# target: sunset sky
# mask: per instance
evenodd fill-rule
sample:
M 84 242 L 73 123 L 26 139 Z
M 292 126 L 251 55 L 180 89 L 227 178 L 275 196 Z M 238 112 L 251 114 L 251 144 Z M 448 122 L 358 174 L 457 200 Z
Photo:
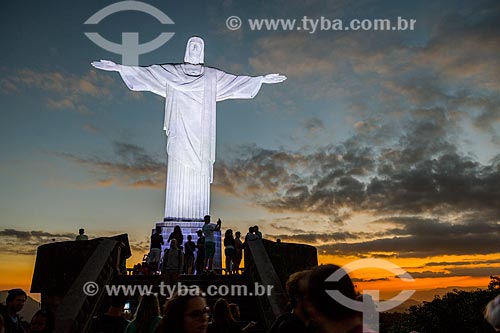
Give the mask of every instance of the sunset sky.
M 398 264 L 416 278 L 415 289 L 487 286 L 489 276 L 500 274 L 500 1 L 340 1 L 318 0 L 296 1 L 145 1 L 168 15 L 175 24 L 167 25 L 144 13 L 130 11 L 112 14 L 94 27 L 82 23 L 112 1 L 24 1 L 5 1 L 0 12 L 2 46 L 0 64 L 0 290 L 20 286 L 29 290 L 37 246 L 52 241 L 72 240 L 81 226 L 91 238 L 128 232 L 134 256 L 129 265 L 139 261 L 148 248 L 150 231 L 163 217 L 166 156 L 162 98 L 152 94 L 129 91 L 117 73 L 95 71 L 89 62 L 105 58 L 120 63 L 121 56 L 99 48 L 83 34 L 98 31 L 103 37 L 120 44 L 122 32 L 139 32 L 142 44 L 165 32 L 176 34 L 159 49 L 140 56 L 140 65 L 183 62 L 186 40 L 195 34 L 205 39 L 205 64 L 231 73 L 256 76 L 271 73 L 283 73 L 289 79 L 280 85 L 264 85 L 254 100 L 229 100 L 217 104 L 217 151 L 211 209 L 212 216 L 223 220 L 223 227 L 243 231 L 257 223 L 267 238 L 315 245 L 322 261 L 343 265 L 358 258 L 382 258 Z M 398 17 L 416 20 L 414 31 L 315 31 L 251 30 L 247 19 L 301 19 L 306 16 L 312 19 L 389 19 L 395 22 Z M 384 272 L 357 273 L 356 277 L 369 281 L 359 286 L 395 291 L 402 286 Z M 243 26 L 234 32 L 226 27 L 226 19 L 234 14 L 243 20 Z

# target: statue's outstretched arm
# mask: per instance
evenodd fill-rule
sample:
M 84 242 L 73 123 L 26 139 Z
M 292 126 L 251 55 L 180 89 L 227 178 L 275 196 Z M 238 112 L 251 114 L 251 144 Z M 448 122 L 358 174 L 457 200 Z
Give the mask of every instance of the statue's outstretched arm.
M 120 65 L 117 64 L 112 61 L 106 60 L 102 60 L 98 61 L 95 61 L 91 63 L 92 66 L 98 69 L 108 71 L 119 71 L 120 69 Z
M 166 86 L 168 79 L 167 70 L 173 68 L 173 66 L 161 65 L 155 65 L 142 67 L 140 66 L 128 66 L 114 63 L 113 61 L 105 60 L 98 61 L 91 62 L 92 66 L 98 69 L 106 71 L 115 71 L 119 72 L 123 80 L 129 89 L 135 91 L 147 91 L 152 92 L 162 97 L 166 97 Z
M 284 81 L 288 78 L 286 76 L 278 74 L 269 74 L 262 77 L 262 83 L 272 84 L 277 83 L 279 83 Z

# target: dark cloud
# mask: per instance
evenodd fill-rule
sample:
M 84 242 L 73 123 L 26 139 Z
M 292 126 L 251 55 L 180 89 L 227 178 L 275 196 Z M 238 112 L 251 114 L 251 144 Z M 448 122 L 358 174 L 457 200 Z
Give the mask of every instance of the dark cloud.
M 31 231 L 25 231 L 13 229 L 0 230 L 0 252 L 4 253 L 26 255 L 35 255 L 38 246 L 55 241 L 64 241 L 75 240 L 76 234 L 72 233 L 54 233 L 37 230 Z
M 282 226 L 273 221 L 270 226 L 287 233 L 267 235 L 271 239 L 280 239 L 286 242 L 306 243 L 317 247 L 319 253 L 327 255 L 344 256 L 353 256 L 361 258 L 423 258 L 446 255 L 485 255 L 493 253 L 500 253 L 500 246 L 497 240 L 500 236 L 500 222 L 484 220 L 478 214 L 478 220 L 464 219 L 460 222 L 449 222 L 443 220 L 424 218 L 417 216 L 409 216 L 387 217 L 372 221 L 366 228 L 378 231 L 360 231 L 356 232 L 342 231 L 307 232 L 297 228 L 286 226 Z M 490 272 L 494 271 L 494 266 L 498 264 L 498 260 L 490 259 L 488 260 L 466 260 L 450 262 L 431 262 L 418 268 L 428 268 L 434 270 L 438 268 L 449 270 L 458 266 L 484 267 L 489 266 Z M 380 229 L 382 225 L 384 229 Z
M 256 202 L 272 211 L 283 211 L 320 212 L 324 214 L 337 214 L 340 207 L 353 205 L 363 200 L 365 189 L 364 183 L 356 178 L 367 175 L 374 170 L 373 152 L 370 147 L 358 147 L 351 141 L 337 147 L 329 146 L 314 153 L 306 155 L 282 151 L 263 149 L 253 146 L 240 147 L 242 154 L 234 160 L 230 162 L 221 161 L 216 164 L 214 188 L 234 194 L 240 194 L 253 198 Z
M 385 278 L 378 278 L 370 279 L 356 278 L 352 278 L 350 279 L 354 282 L 374 282 L 383 281 L 387 281 L 391 280 L 387 277 Z
M 5 229 L 2 231 L 0 231 L 0 236 L 15 237 L 15 238 L 24 239 L 30 239 L 31 237 L 31 232 L 25 231 L 20 231 L 12 229 Z
M 470 235 L 478 235 L 496 233 L 500 233 L 500 224 L 493 222 L 477 221 L 473 223 L 461 224 L 444 223 L 438 220 L 426 219 L 415 217 L 392 217 L 372 222 L 374 223 L 393 224 L 402 228 L 400 229 L 396 229 L 401 231 L 401 235 L 406 235 L 426 237 L 428 235 L 442 235 L 448 237 L 456 237 Z M 390 233 L 394 233 L 395 229 L 389 231 Z
M 340 145 L 323 147 L 310 154 L 304 154 L 259 148 L 254 146 L 240 147 L 241 155 L 232 161 L 219 161 L 215 169 L 215 187 L 233 194 L 247 197 L 272 211 L 309 212 L 319 213 L 331 216 L 340 214 L 341 209 L 356 212 L 366 211 L 379 215 L 428 213 L 443 215 L 453 212 L 462 214 L 469 219 L 476 213 L 489 220 L 497 218 L 500 196 L 496 184 L 500 184 L 500 163 L 496 160 L 486 165 L 459 153 L 454 145 L 445 139 L 446 131 L 435 122 L 425 121 L 414 124 L 413 130 L 402 137 L 398 145 L 388 148 L 361 146 L 354 137 Z
M 331 254 L 354 255 L 376 253 L 390 253 L 398 257 L 428 257 L 442 255 L 472 255 L 496 253 L 500 253 L 500 244 L 497 240 L 500 236 L 500 228 L 498 223 L 488 222 L 478 222 L 471 224 L 453 224 L 413 217 L 393 218 L 384 221 L 402 227 L 398 229 L 387 231 L 388 235 L 396 230 L 399 235 L 390 237 L 385 237 L 372 240 L 356 242 L 340 242 L 318 246 L 319 250 Z
M 321 244 L 333 242 L 338 241 L 355 240 L 360 238 L 364 235 L 360 234 L 347 232 L 336 232 L 332 233 L 301 233 L 297 234 L 269 235 L 269 238 L 274 239 L 280 239 L 285 242 L 292 242 L 314 244 Z
M 0 237 L 11 237 L 25 241 L 32 240 L 37 240 L 47 238 L 55 238 L 59 240 L 63 239 L 64 240 L 74 239 L 77 235 L 73 233 L 53 233 L 37 230 L 39 231 L 23 231 L 12 229 L 5 229 L 0 231 Z
M 458 268 L 450 268 L 443 271 L 431 271 L 417 272 L 407 271 L 413 278 L 436 278 L 458 276 L 483 277 L 485 276 L 498 275 L 500 274 L 500 267 L 496 266 L 497 267 L 480 267 Z
M 131 241 L 130 244 L 131 249 L 132 253 L 142 253 L 147 254 L 149 251 L 150 247 L 150 243 L 147 241 Z
M 96 177 L 96 186 L 108 186 L 115 185 L 134 188 L 153 188 L 155 189 L 164 187 L 166 170 L 165 163 L 157 157 L 148 153 L 142 148 L 133 144 L 114 141 L 113 145 L 115 156 L 107 159 L 102 157 L 83 157 L 68 153 L 58 153 L 58 155 L 86 168 Z
M 487 260 L 477 260 L 461 261 L 439 262 L 431 262 L 427 263 L 422 267 L 433 267 L 454 266 L 464 266 L 479 265 L 496 264 L 500 263 L 500 258 L 495 258 L 497 259 Z
M 283 225 L 283 223 L 288 223 L 293 222 L 297 219 L 288 218 L 287 218 L 277 221 L 269 223 L 269 227 L 270 226 L 275 229 L 280 230 L 283 232 L 291 233 L 293 234 L 306 233 L 306 231 L 302 229 L 293 227 L 288 225 Z

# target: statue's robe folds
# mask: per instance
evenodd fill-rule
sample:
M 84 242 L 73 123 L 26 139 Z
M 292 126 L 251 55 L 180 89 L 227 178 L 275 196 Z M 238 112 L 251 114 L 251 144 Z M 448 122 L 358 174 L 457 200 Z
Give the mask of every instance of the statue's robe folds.
M 180 219 L 201 219 L 210 212 L 210 184 L 213 180 L 213 165 L 215 161 L 216 133 L 216 102 L 228 99 L 249 99 L 254 97 L 260 89 L 263 77 L 236 76 L 217 69 L 200 65 L 176 64 L 165 64 L 145 67 L 125 66 L 120 65 L 120 74 L 129 89 L 136 91 L 149 91 L 166 98 L 165 108 L 164 127 L 167 137 L 167 170 L 165 218 Z

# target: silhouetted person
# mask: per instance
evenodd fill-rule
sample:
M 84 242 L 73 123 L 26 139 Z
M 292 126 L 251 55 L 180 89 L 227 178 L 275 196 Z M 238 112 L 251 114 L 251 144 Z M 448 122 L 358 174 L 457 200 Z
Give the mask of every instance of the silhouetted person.
M 189 293 L 181 293 L 183 294 L 174 293 L 172 297 L 168 299 L 163 308 L 162 314 L 163 316 L 157 329 L 156 333 L 206 333 L 208 325 L 209 311 L 205 298 L 201 296 L 195 296 L 203 294 L 198 288 L 193 294 Z
M 303 333 L 307 332 L 307 326 L 309 322 L 304 301 L 305 294 L 307 289 L 306 285 L 307 281 L 306 277 L 309 271 L 301 271 L 291 274 L 286 283 L 286 290 L 288 295 L 289 301 L 288 305 L 289 311 L 278 317 L 272 326 L 269 333 Z
M 256 224 L 254 227 L 254 232 L 256 236 L 258 236 L 259 239 L 262 239 L 263 238 L 262 234 L 259 230 L 259 228 Z
M 175 226 L 173 231 L 169 236 L 168 241 L 169 243 L 172 239 L 176 239 L 177 241 L 177 245 L 180 249 L 184 248 L 182 247 L 183 243 L 183 235 L 180 226 Z
M 79 235 L 77 235 L 75 240 L 78 241 L 84 240 L 88 240 L 88 236 L 84 234 L 85 232 L 86 231 L 82 228 L 80 229 L 79 230 Z
M 153 273 L 156 273 L 158 269 L 158 264 L 160 260 L 161 254 L 161 249 L 164 242 L 163 238 L 161 234 L 161 230 L 162 230 L 160 226 L 156 226 L 155 233 L 151 236 L 151 240 L 149 258 L 149 262 L 151 269 Z
M 195 264 L 196 272 L 197 276 L 198 275 L 202 274 L 204 272 L 205 252 L 205 238 L 201 229 L 196 232 L 198 237 L 196 245 L 197 252 Z
M 157 297 L 153 294 L 152 294 L 142 296 L 135 314 L 134 318 L 128 325 L 124 333 L 154 333 L 161 319 L 159 305 Z
M 187 237 L 187 241 L 184 245 L 185 255 L 185 272 L 188 274 L 193 274 L 194 266 L 194 253 L 196 249 L 196 244 L 192 241 L 192 237 L 193 236 L 189 235 Z
M 227 274 L 231 274 L 233 273 L 233 269 L 236 253 L 236 246 L 234 237 L 231 229 L 227 229 L 229 230 L 226 230 L 224 239 L 223 243 L 225 248 L 225 256 L 226 272 Z
M 236 238 L 235 237 L 235 242 L 236 254 L 234 260 L 233 273 L 235 274 L 239 274 L 239 269 L 243 255 L 243 244 L 241 240 L 241 234 L 238 230 L 235 234 Z
M 260 238 L 255 234 L 254 227 L 249 227 L 249 230 L 245 237 L 244 244 L 245 248 L 247 245 L 248 241 L 258 240 Z
M 108 309 L 107 312 L 101 315 L 94 317 L 91 329 L 91 333 L 123 333 L 130 322 L 124 318 L 124 308 L 126 301 L 125 296 L 111 296 L 111 304 Z
M 245 333 L 251 329 L 251 328 L 255 327 L 257 323 L 253 321 L 252 321 L 246 325 L 244 325 L 244 323 L 240 321 L 241 313 L 238 305 L 234 303 L 230 303 L 229 306 L 229 310 L 233 318 L 237 323 L 240 327 L 243 333 Z
M 184 257 L 181 249 L 177 248 L 177 240 L 173 238 L 170 242 L 170 248 L 164 251 L 162 272 L 165 282 L 169 285 L 173 285 L 177 283 L 180 279 L 180 274 L 182 273 L 184 261 Z
M 213 311 L 212 321 L 208 327 L 207 333 L 243 333 L 242 329 L 235 319 L 233 318 L 229 309 L 229 305 L 227 301 L 223 298 L 219 298 L 216 302 L 214 306 Z
M 4 322 L 5 329 L 5 333 L 25 333 L 27 328 L 26 324 L 18 314 L 22 309 L 27 299 L 27 294 L 21 289 L 13 289 L 8 291 L 8 294 L 6 300 L 6 305 L 0 305 L 0 313 L 3 318 Z
M 205 237 L 205 257 L 204 268 L 208 273 L 213 273 L 213 261 L 215 254 L 215 248 L 216 248 L 214 232 L 221 230 L 221 221 L 219 217 L 217 224 L 210 223 L 210 215 L 206 215 L 204 218 L 204 225 L 202 228 L 203 233 Z
M 55 328 L 55 319 L 54 315 L 51 311 L 47 310 L 38 310 L 34 315 L 31 320 L 30 324 L 30 328 L 28 333 L 52 333 Z

